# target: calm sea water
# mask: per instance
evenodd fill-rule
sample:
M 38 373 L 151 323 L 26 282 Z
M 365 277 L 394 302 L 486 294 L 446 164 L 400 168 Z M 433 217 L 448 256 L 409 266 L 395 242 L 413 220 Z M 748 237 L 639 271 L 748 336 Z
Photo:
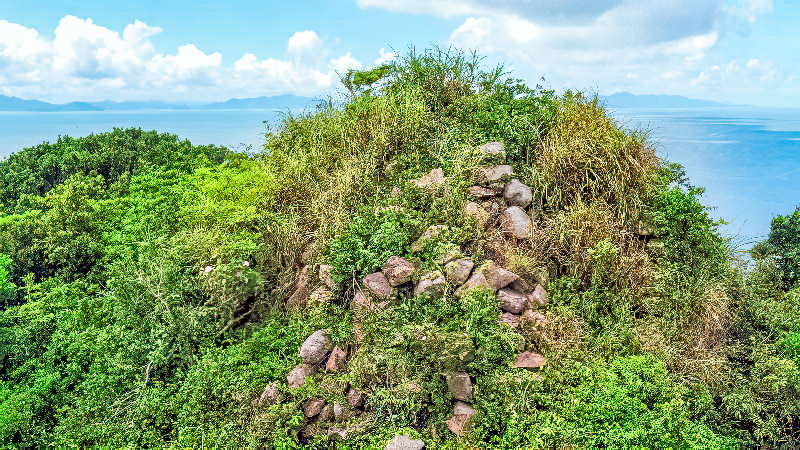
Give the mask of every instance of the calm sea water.
M 651 138 L 659 143 L 659 156 L 684 166 L 692 184 L 706 187 L 703 203 L 715 207 L 712 214 L 729 222 L 724 231 L 743 243 L 762 237 L 768 233 L 771 219 L 777 214 L 790 214 L 800 202 L 800 109 L 770 109 L 746 107 L 700 109 L 613 109 L 614 116 L 629 126 L 641 126 L 651 130 Z M 250 144 L 255 151 L 263 143 L 264 121 L 274 122 L 279 117 L 279 112 L 264 110 L 230 110 L 226 111 L 121 111 L 42 113 L 22 113 L 0 112 L 0 159 L 14 152 L 47 141 L 55 141 L 59 135 L 81 136 L 108 131 L 115 127 L 136 127 L 175 134 L 196 144 L 214 144 L 243 149 Z

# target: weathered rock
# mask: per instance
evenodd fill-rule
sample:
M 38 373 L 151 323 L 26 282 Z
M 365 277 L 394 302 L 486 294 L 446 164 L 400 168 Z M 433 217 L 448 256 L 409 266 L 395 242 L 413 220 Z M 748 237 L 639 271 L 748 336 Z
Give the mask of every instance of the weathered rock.
M 512 235 L 518 239 L 526 239 L 531 236 L 532 224 L 531 220 L 527 213 L 521 208 L 517 206 L 511 206 L 505 210 L 501 218 L 501 226 L 505 232 Z
M 506 312 L 503 312 L 498 322 L 499 325 L 505 324 L 509 325 L 509 326 L 514 329 L 518 328 L 520 316 Z
M 385 299 L 391 296 L 391 287 L 387 278 L 382 272 L 375 272 L 364 277 L 363 282 L 366 287 L 376 298 Z
M 473 396 L 472 395 L 472 385 L 470 377 L 467 373 L 448 373 L 446 376 L 446 380 L 450 393 L 454 399 L 472 403 Z
M 346 366 L 346 352 L 337 345 L 332 351 L 327 361 L 325 368 L 328 371 L 332 371 L 336 372 L 344 370 Z
M 443 295 L 446 282 L 443 274 L 438 271 L 434 271 L 423 276 L 417 285 L 414 292 L 416 296 L 427 296 L 433 298 L 438 298 Z
M 466 258 L 461 258 L 446 264 L 445 269 L 447 279 L 457 285 L 462 285 L 468 280 L 474 266 L 474 262 L 470 259 Z
M 419 178 L 411 180 L 412 183 L 419 188 L 431 190 L 444 185 L 447 181 L 445 177 L 441 168 L 436 168 L 438 169 L 433 169 L 427 174 Z
M 322 411 L 327 402 L 323 399 L 312 399 L 307 401 L 304 407 L 304 413 L 306 417 L 311 418 L 318 416 Z
M 295 291 L 290 297 L 287 302 L 289 309 L 294 310 L 300 310 L 306 306 L 309 294 L 309 275 L 311 266 L 305 266 L 300 272 L 297 277 L 297 280 L 295 284 Z
M 425 448 L 425 442 L 419 439 L 412 439 L 406 435 L 397 435 L 389 441 L 383 450 L 421 450 Z
M 476 413 L 475 409 L 470 405 L 460 401 L 456 401 L 454 406 L 453 415 L 447 422 L 448 429 L 459 437 L 470 424 L 470 420 Z
M 348 403 L 351 408 L 356 408 L 362 406 L 364 401 L 364 396 L 361 392 L 351 388 L 348 393 L 347 396 Z
M 546 316 L 542 313 L 538 311 L 532 309 L 528 309 L 524 312 L 522 317 L 525 323 L 538 327 L 546 322 Z
M 342 406 L 338 404 L 334 404 L 333 407 L 333 411 L 334 419 L 338 421 L 343 415 L 343 411 L 344 413 Z
M 329 404 L 325 404 L 325 405 L 319 413 L 318 420 L 323 421 L 331 421 L 334 417 L 333 405 Z
M 422 251 L 425 244 L 429 241 L 439 236 L 440 234 L 449 228 L 445 225 L 432 225 L 423 233 L 418 240 L 411 244 L 410 249 L 413 252 L 418 252 Z
M 332 345 L 327 328 L 322 330 L 318 330 L 313 333 L 305 340 L 301 346 L 299 354 L 304 364 L 318 364 L 331 349 Z
M 287 380 L 289 388 L 297 388 L 303 386 L 306 378 L 307 377 L 315 374 L 317 370 L 318 365 L 306 364 L 299 364 L 290 371 L 287 375 Z
M 548 302 L 547 298 L 547 294 L 545 290 L 541 285 L 542 284 L 537 284 L 533 292 L 529 295 L 529 299 L 532 307 L 545 307 Z
M 531 293 L 534 289 L 535 285 L 534 285 L 522 278 L 519 278 L 513 282 L 509 285 L 512 289 L 526 294 Z
M 634 227 L 634 233 L 641 236 L 646 237 L 653 237 L 655 234 L 654 228 L 648 223 L 642 220 L 638 220 Z
M 522 183 L 517 179 L 512 179 L 510 183 L 506 185 L 503 195 L 508 204 L 524 208 L 531 204 L 532 198 L 532 192 L 530 187 Z
M 503 190 L 502 188 L 498 189 L 492 187 L 472 186 L 468 188 L 469 194 L 480 199 L 487 199 L 499 196 Z
M 447 248 L 444 252 L 440 254 L 439 258 L 437 260 L 438 265 L 445 265 L 452 261 L 456 260 L 463 257 L 463 254 L 456 244 L 452 246 Z
M 397 197 L 401 195 L 402 191 L 399 187 L 395 186 L 391 191 L 389 196 L 394 198 Z
M 474 202 L 467 202 L 464 207 L 464 215 L 474 220 L 480 229 L 485 228 L 490 216 L 488 212 L 482 207 L 478 204 Z
M 505 160 L 505 153 L 503 144 L 500 142 L 489 142 L 478 147 L 478 151 L 485 154 L 485 155 L 494 159 L 498 159 Z
M 334 427 L 333 427 L 328 430 L 327 436 L 331 439 L 334 440 L 342 440 L 347 438 L 348 434 L 347 429 L 342 429 Z
M 403 258 L 395 256 L 390 256 L 384 264 L 382 270 L 392 288 L 403 284 L 409 281 L 414 271 L 414 266 L 407 260 Z
M 515 364 L 511 367 L 518 368 L 525 368 L 530 369 L 539 368 L 546 364 L 546 359 L 540 354 L 527 351 L 518 355 Z
M 277 403 L 279 399 L 279 391 L 278 389 L 279 383 L 276 381 L 266 386 L 259 399 L 258 403 L 259 405 L 264 404 L 268 406 L 272 404 Z
M 302 265 L 306 266 L 310 266 L 313 262 L 318 253 L 316 242 L 311 242 L 306 245 L 303 252 L 301 256 L 301 260 L 300 261 Z
M 395 171 L 397 164 L 396 162 L 388 162 L 384 169 L 384 174 L 388 176 L 391 176 Z
M 319 286 L 310 294 L 308 302 L 311 303 L 320 303 L 325 304 L 330 302 L 333 297 L 333 293 L 328 289 L 324 286 Z
M 331 290 L 335 289 L 336 285 L 333 279 L 331 274 L 332 266 L 328 265 L 319 265 L 319 278 L 327 288 Z
M 506 183 L 513 177 L 513 168 L 509 165 L 498 165 L 496 166 L 486 167 L 479 170 L 478 177 L 479 181 L 486 184 L 497 183 Z
M 454 295 L 458 298 L 460 298 L 464 295 L 470 290 L 474 288 L 481 287 L 493 290 L 491 285 L 481 271 L 476 271 L 460 288 L 455 291 Z
M 504 288 L 519 278 L 519 276 L 497 265 L 491 261 L 487 261 L 479 270 L 485 277 L 487 281 L 493 290 L 498 290 Z
M 500 302 L 500 310 L 514 314 L 521 314 L 525 308 L 527 301 L 527 297 L 525 294 L 506 288 L 499 290 L 498 299 Z

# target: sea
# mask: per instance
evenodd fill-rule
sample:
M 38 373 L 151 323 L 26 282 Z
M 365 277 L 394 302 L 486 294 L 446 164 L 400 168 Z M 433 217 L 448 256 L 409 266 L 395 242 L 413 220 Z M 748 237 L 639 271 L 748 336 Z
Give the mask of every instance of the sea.
M 800 204 L 800 109 L 763 108 L 747 106 L 724 107 L 680 109 L 609 108 L 615 118 L 626 126 L 647 129 L 660 157 L 684 166 L 691 185 L 705 187 L 702 203 L 710 207 L 711 217 L 727 222 L 721 229 L 742 250 L 768 235 L 772 217 L 789 214 Z M 242 151 L 257 152 L 263 144 L 263 137 L 269 123 L 274 127 L 281 119 L 283 112 L 270 110 L 140 110 L 134 111 L 62 112 L 41 113 L 21 112 L 0 112 L 0 158 L 4 159 L 13 152 L 48 141 L 55 142 L 61 134 L 79 137 L 120 128 L 134 127 L 172 133 L 195 144 L 214 144 Z

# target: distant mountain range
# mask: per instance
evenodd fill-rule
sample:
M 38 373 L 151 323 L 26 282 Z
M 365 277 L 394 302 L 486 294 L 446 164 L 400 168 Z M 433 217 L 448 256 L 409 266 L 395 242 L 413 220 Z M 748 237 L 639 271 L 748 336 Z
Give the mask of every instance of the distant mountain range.
M 316 105 L 316 101 L 307 97 L 288 95 L 240 99 L 233 99 L 223 102 L 217 102 L 206 104 L 172 103 L 157 101 L 134 102 L 130 101 L 120 102 L 109 101 L 97 102 L 75 102 L 64 104 L 55 104 L 34 100 L 24 100 L 19 98 L 0 95 L 0 111 L 43 112 L 86 111 L 100 111 L 107 110 L 122 111 L 145 110 L 228 110 L 261 109 L 271 110 L 308 108 Z
M 704 100 L 692 99 L 677 95 L 652 95 L 648 94 L 638 95 L 627 92 L 619 92 L 608 96 L 599 96 L 600 99 L 605 101 L 606 105 L 613 108 L 695 108 L 714 107 L 737 106 L 714 101 Z

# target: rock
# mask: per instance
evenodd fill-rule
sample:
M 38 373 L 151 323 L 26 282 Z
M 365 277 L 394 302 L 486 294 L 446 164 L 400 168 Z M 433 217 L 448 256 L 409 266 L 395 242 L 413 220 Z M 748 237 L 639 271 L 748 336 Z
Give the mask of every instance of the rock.
M 491 286 L 484 275 L 481 271 L 476 271 L 460 288 L 456 290 L 454 295 L 458 298 L 460 298 L 464 295 L 470 290 L 474 288 L 481 287 L 488 289 L 493 290 Z
M 341 440 L 346 439 L 348 434 L 346 429 L 341 429 L 334 427 L 333 427 L 329 429 L 327 434 L 329 438 L 333 439 L 334 440 L 343 439 Z
M 419 188 L 431 190 L 436 188 L 445 184 L 447 180 L 446 179 L 441 168 L 432 169 L 428 174 L 416 179 L 411 180 L 412 183 Z
M 328 265 L 319 265 L 319 278 L 328 289 L 333 290 L 337 287 L 333 279 L 331 274 L 332 266 Z
M 541 284 L 537 284 L 533 292 L 529 296 L 529 300 L 532 307 L 545 307 L 548 302 L 547 298 L 547 294 L 545 290 Z
M 338 404 L 334 404 L 333 407 L 333 411 L 334 419 L 338 421 L 342 416 L 343 414 L 343 410 L 342 406 Z
M 449 228 L 445 225 L 432 225 L 417 239 L 410 247 L 411 252 L 418 252 L 422 251 L 425 244 L 429 241 L 439 236 L 440 234 Z
M 467 202 L 464 207 L 463 211 L 465 216 L 474 220 L 480 229 L 485 228 L 490 216 L 488 212 L 482 207 L 478 204 L 474 202 Z
M 325 369 L 328 371 L 338 372 L 344 370 L 346 366 L 346 352 L 337 345 L 333 350 L 330 355 L 326 364 Z
M 515 368 L 525 368 L 530 369 L 539 368 L 546 364 L 546 359 L 540 354 L 527 351 L 522 353 L 517 356 L 517 360 L 512 367 Z
M 526 295 L 508 288 L 505 288 L 498 291 L 498 299 L 500 302 L 500 310 L 514 314 L 521 314 L 525 308 L 528 299 Z
M 305 266 L 298 275 L 295 285 L 295 291 L 290 297 L 287 302 L 289 309 L 294 310 L 298 310 L 302 309 L 306 306 L 309 293 L 309 275 L 311 266 Z
M 319 415 L 318 420 L 323 421 L 330 421 L 334 418 L 333 405 L 329 404 L 326 404 L 319 413 Z
M 498 290 L 504 288 L 519 278 L 519 276 L 497 265 L 493 261 L 489 261 L 480 268 L 480 272 L 483 273 L 487 281 L 493 290 L 497 291 Z
M 388 176 L 391 176 L 395 171 L 396 166 L 396 162 L 390 162 L 385 166 L 384 170 L 384 174 Z
M 372 294 L 378 298 L 385 299 L 391 296 L 391 287 L 387 278 L 382 272 L 375 272 L 364 277 L 363 282 L 366 287 Z
M 258 403 L 259 405 L 263 404 L 270 405 L 278 402 L 279 398 L 279 392 L 278 388 L 279 384 L 278 381 L 276 381 L 266 386 L 259 399 Z
M 391 191 L 389 196 L 394 198 L 400 196 L 402 192 L 400 188 L 395 186 Z
M 446 284 L 444 276 L 440 271 L 434 271 L 423 276 L 417 285 L 414 292 L 416 296 L 427 296 L 433 298 L 438 298 L 443 295 Z
M 425 442 L 419 439 L 412 439 L 406 435 L 397 435 L 388 442 L 384 449 L 385 450 L 421 450 L 425 448 Z
M 509 286 L 514 290 L 524 293 L 530 293 L 534 290 L 534 286 L 523 278 L 519 278 L 513 282 Z
M 362 406 L 364 401 L 364 396 L 361 392 L 351 388 L 348 393 L 347 396 L 348 403 L 351 408 L 356 408 Z
M 512 235 L 518 239 L 526 239 L 531 236 L 532 224 L 531 220 L 527 213 L 521 208 L 517 206 L 511 206 L 505 210 L 501 218 L 501 226 L 505 232 Z
M 468 374 L 463 372 L 461 373 L 448 373 L 446 376 L 446 380 L 450 393 L 454 399 L 472 403 L 472 385 L 471 380 Z
M 374 215 L 378 217 L 381 213 L 388 212 L 402 212 L 404 208 L 398 205 L 391 205 L 389 206 L 376 206 L 374 211 Z
M 320 414 L 323 408 L 326 404 L 326 401 L 323 399 L 313 399 L 307 401 L 304 407 L 304 413 L 306 417 L 311 418 L 315 417 Z
M 476 413 L 475 409 L 470 405 L 460 401 L 456 401 L 454 406 L 453 415 L 447 422 L 448 428 L 449 430 L 460 437 L 469 424 L 471 419 Z
M 384 264 L 382 270 L 392 288 L 403 284 L 409 281 L 414 271 L 414 267 L 410 262 L 403 258 L 395 256 L 390 256 Z
M 317 364 L 322 361 L 325 356 L 331 349 L 332 345 L 328 329 L 318 330 L 313 333 L 305 340 L 301 346 L 299 354 L 305 364 Z
M 501 142 L 489 142 L 478 147 L 478 151 L 495 160 L 504 161 L 505 159 L 505 153 L 503 145 Z
M 486 184 L 497 183 L 504 183 L 509 181 L 513 175 L 513 168 L 509 165 L 498 165 L 496 166 L 486 167 L 481 169 L 478 174 L 478 178 L 481 182 Z
M 474 262 L 470 259 L 466 258 L 462 258 L 450 262 L 445 265 L 446 278 L 456 285 L 463 285 L 468 279 L 474 266 Z
M 502 325 L 503 324 L 508 324 L 512 329 L 516 329 L 519 324 L 519 320 L 520 316 L 506 312 L 503 312 L 499 320 L 498 319 L 498 324 Z
M 437 261 L 438 265 L 445 265 L 452 261 L 456 260 L 463 257 L 461 250 L 456 245 L 452 245 L 454 246 L 450 247 L 440 255 Z
M 301 256 L 301 261 L 300 259 L 301 265 L 308 266 L 312 265 L 314 259 L 317 255 L 317 248 L 315 242 L 310 242 L 312 243 L 307 244 Z
M 502 188 L 498 189 L 492 187 L 486 188 L 488 187 L 476 186 L 471 186 L 468 190 L 469 194 L 480 199 L 487 199 L 491 198 L 496 197 L 501 194 L 503 190 Z
M 531 309 L 527 309 L 523 314 L 523 318 L 525 323 L 533 325 L 534 327 L 538 327 L 546 322 L 546 317 L 543 313 Z
M 508 204 L 524 208 L 531 204 L 532 198 L 532 193 L 531 188 L 521 182 L 517 179 L 512 179 L 510 183 L 504 188 L 503 195 Z
M 640 236 L 647 237 L 652 237 L 655 235 L 654 228 L 650 225 L 644 221 L 638 220 L 634 227 L 634 233 Z
M 309 364 L 300 364 L 293 368 L 287 375 L 287 381 L 290 388 L 298 388 L 303 386 L 305 381 L 306 377 L 313 375 L 317 370 L 317 366 Z
M 324 286 L 320 286 L 312 292 L 309 298 L 309 303 L 320 303 L 325 304 L 330 302 L 333 297 L 333 293 L 328 289 Z

